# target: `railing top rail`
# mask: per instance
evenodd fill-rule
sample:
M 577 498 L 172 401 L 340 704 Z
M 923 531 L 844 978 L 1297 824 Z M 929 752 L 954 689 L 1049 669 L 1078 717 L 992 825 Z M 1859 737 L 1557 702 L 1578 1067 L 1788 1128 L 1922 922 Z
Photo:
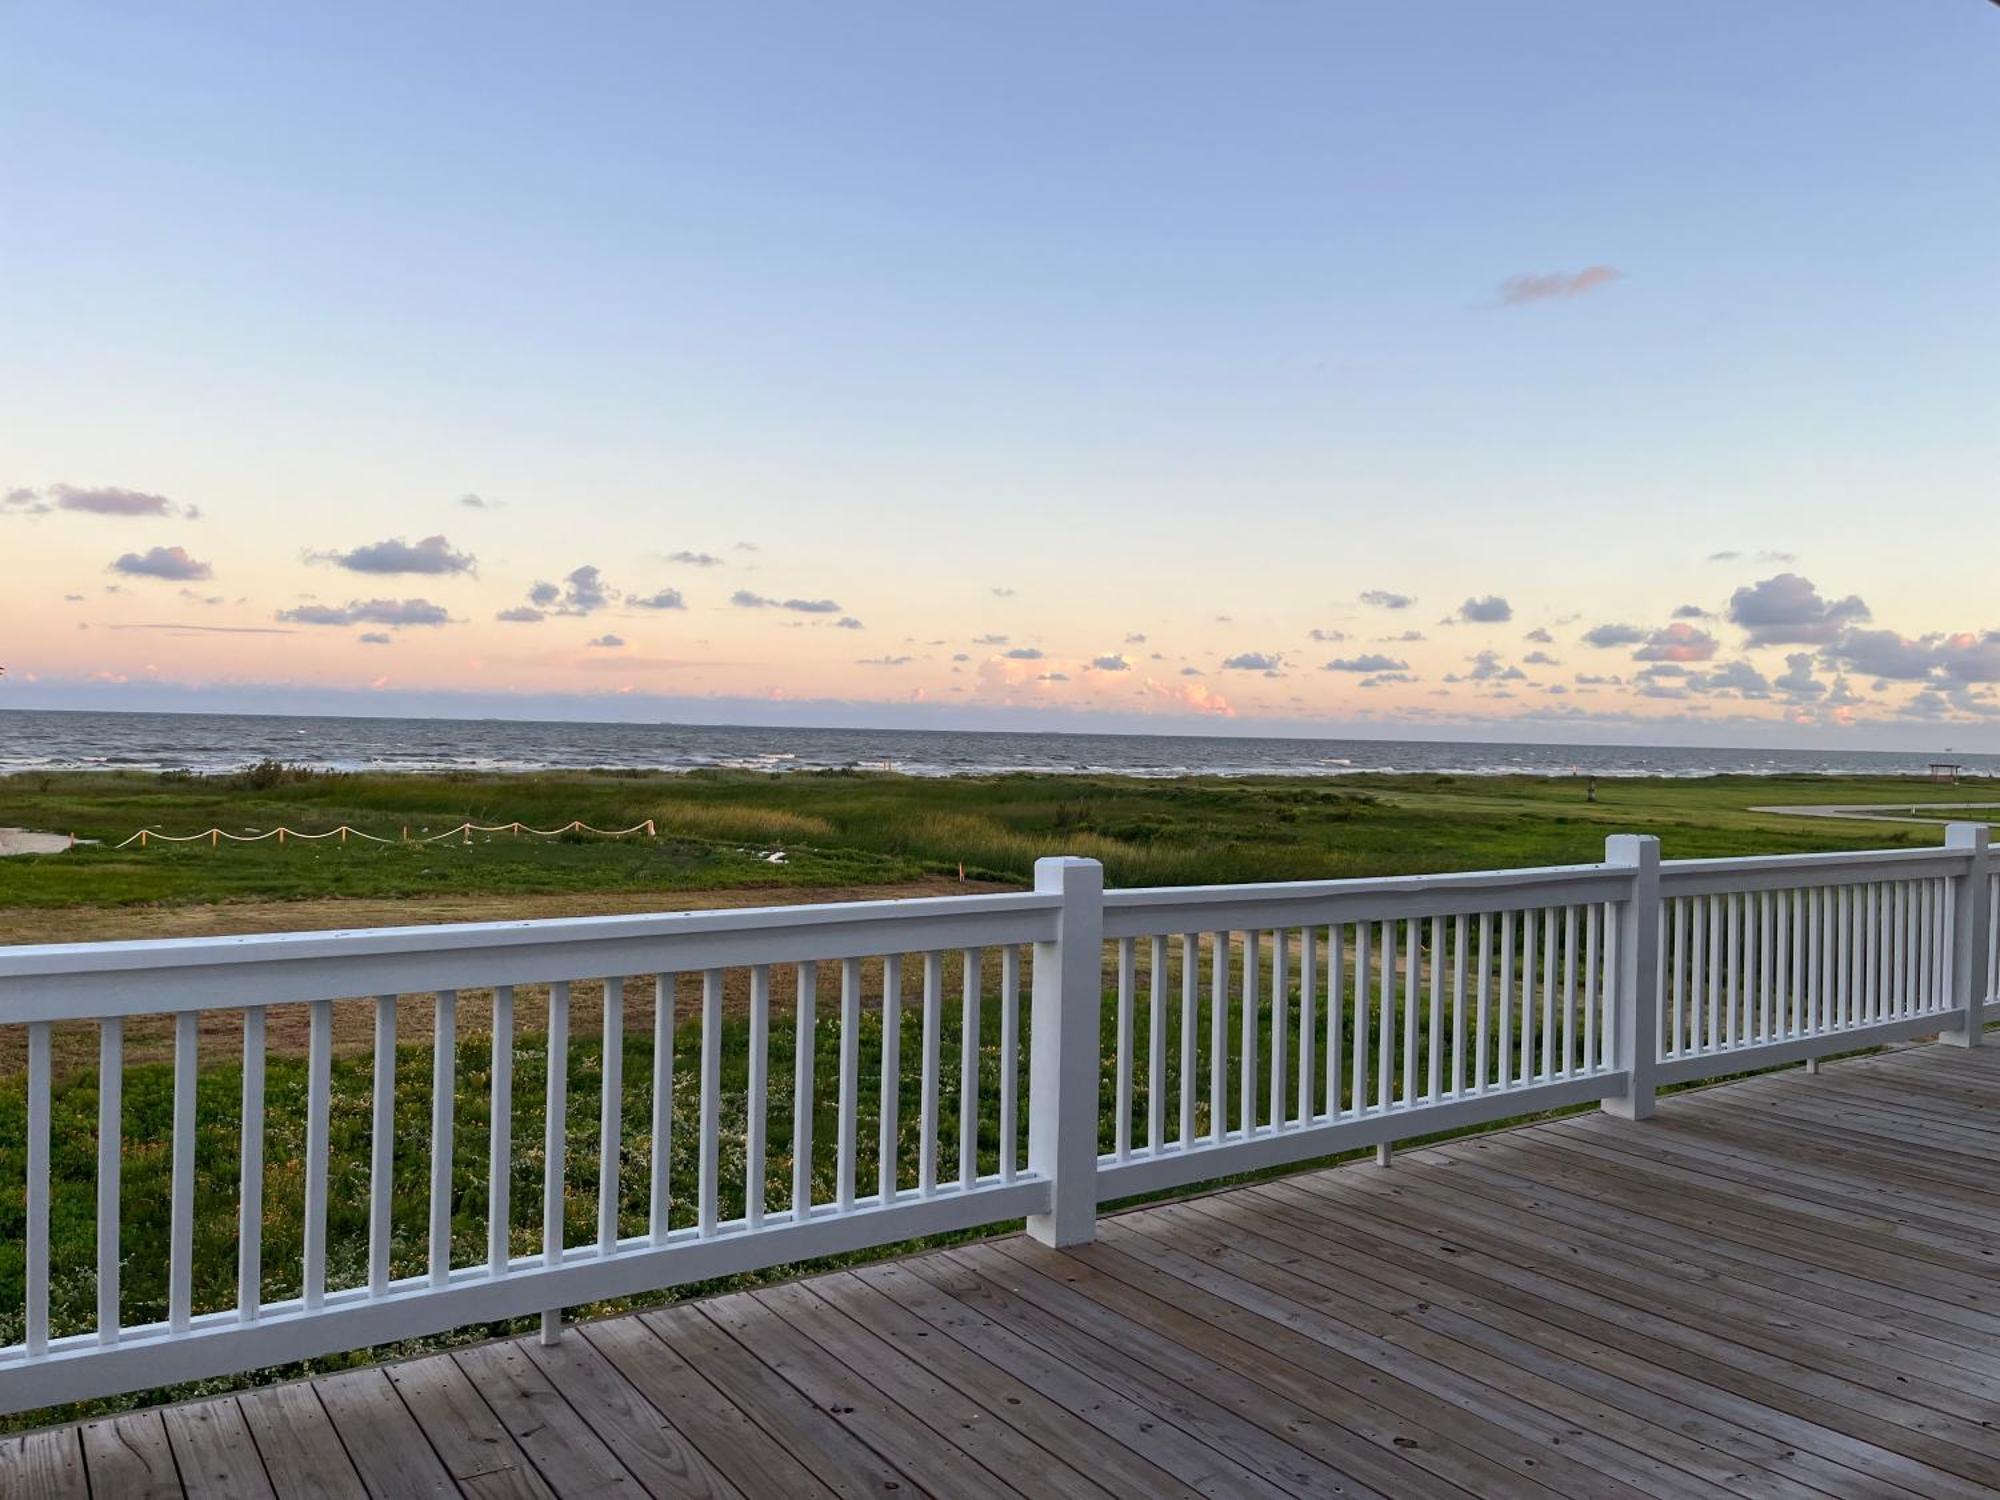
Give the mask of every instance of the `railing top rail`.
M 197 938 L 0 947 L 0 1023 L 427 991 L 852 957 L 1040 940 L 1053 937 L 1060 898 L 1033 891 L 758 908 Z
M 1664 892 L 1677 895 L 1687 889 L 1742 888 L 1745 882 L 1762 887 L 1821 884 L 1928 875 L 1954 875 L 1966 869 L 1971 857 L 1967 850 L 1940 845 L 1917 848 L 1675 860 L 1661 862 L 1661 879 Z
M 1213 886 L 1136 888 L 1106 892 L 1106 934 L 1113 937 L 1429 915 L 1617 899 L 1628 891 L 1634 874 L 1628 867 L 1602 863 L 1321 881 Z

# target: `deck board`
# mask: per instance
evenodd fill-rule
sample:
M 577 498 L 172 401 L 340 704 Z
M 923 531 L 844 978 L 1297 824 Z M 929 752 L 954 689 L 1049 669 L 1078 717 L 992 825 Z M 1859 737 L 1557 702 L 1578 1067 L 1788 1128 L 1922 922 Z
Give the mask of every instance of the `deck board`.
M 1118 1496 L 1567 1497 L 1967 1500 L 2000 1492 L 2000 1048 L 1915 1047 L 1668 1096 L 1648 1123 L 1589 1113 L 1398 1152 L 1388 1171 L 1367 1164 L 1309 1171 L 1107 1217 L 1094 1244 L 1057 1253 L 1017 1235 L 574 1328 L 553 1349 L 523 1340 L 0 1440 L 0 1492 L 10 1496 L 341 1495 L 738 1497 L 772 1495 Z

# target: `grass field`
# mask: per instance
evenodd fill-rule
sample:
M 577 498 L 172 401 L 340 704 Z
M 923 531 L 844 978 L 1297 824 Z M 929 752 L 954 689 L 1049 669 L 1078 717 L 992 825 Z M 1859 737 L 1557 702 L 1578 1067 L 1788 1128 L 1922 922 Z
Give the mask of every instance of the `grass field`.
M 0 941 L 9 910 L 354 898 L 408 900 L 516 896 L 622 892 L 701 893 L 753 886 L 795 891 L 892 885 L 948 874 L 1023 883 L 1038 855 L 1068 853 L 1103 859 L 1110 883 L 1125 886 L 1319 878 L 1595 860 L 1607 832 L 1657 833 L 1668 858 L 1933 843 L 1940 835 L 1918 826 L 1796 819 L 1747 811 L 1758 803 L 1971 800 L 1978 790 L 1906 779 L 1740 778 L 1601 780 L 1593 803 L 1580 779 L 1389 776 L 1162 780 L 1030 775 L 933 780 L 875 774 L 621 773 L 358 775 L 265 770 L 233 776 L 195 777 L 130 773 L 29 774 L 0 778 L 0 822 L 100 841 L 66 854 L 0 859 Z M 309 832 L 345 823 L 399 842 L 112 847 L 143 827 L 167 834 L 265 830 L 282 823 Z M 534 839 L 501 834 L 423 846 L 401 843 L 469 821 L 553 826 L 577 819 L 611 828 L 653 819 L 660 837 Z
M 958 889 L 959 870 L 986 887 L 1024 883 L 1038 855 L 1073 852 L 1102 858 L 1113 884 L 1217 883 L 1593 861 L 1611 832 L 1657 833 L 1669 858 L 1939 843 L 1942 827 L 1788 818 L 1749 811 L 1754 804 L 1976 801 L 1979 787 L 1813 778 L 1600 781 L 1594 803 L 1576 779 L 1409 776 L 1160 781 L 1035 775 L 936 781 L 861 774 L 316 775 L 267 769 L 232 777 L 196 778 L 116 773 L 0 777 L 0 821 L 102 841 L 64 854 L 0 859 L 0 942 L 460 919 Z M 122 1246 L 127 1320 L 163 1313 L 171 1076 L 164 1018 L 128 1028 Z M 59 1036 L 54 1107 L 53 1313 L 58 1333 L 87 1329 L 94 1309 L 94 1026 Z M 240 1077 L 234 1015 L 204 1027 L 196 1201 L 197 1310 L 233 1304 Z M 337 1006 L 329 1247 L 332 1285 L 362 1281 L 371 1085 L 366 1003 Z M 272 1011 L 264 1242 L 266 1295 L 297 1291 L 303 1170 L 303 1028 L 284 1006 Z M 425 1244 L 431 1061 L 424 999 L 405 1006 L 399 1062 L 394 1258 L 398 1274 L 421 1270 Z M 456 1061 L 455 1244 L 461 1262 L 483 1256 L 489 1051 L 482 995 L 464 996 Z M 0 1028 L 0 1343 L 20 1337 L 25 1096 L 18 1028 Z M 524 992 L 515 1056 L 513 1237 L 521 1251 L 538 1242 L 545 1048 L 535 996 Z M 600 1051 L 592 996 L 580 989 L 571 1056 L 567 1220 L 573 1242 L 594 1234 Z M 628 1232 L 643 1225 L 651 1100 L 647 1008 L 634 1005 L 627 1045 L 622 1217 Z M 347 822 L 397 843 L 110 848 L 142 826 L 166 833 L 265 829 L 281 822 L 309 831 Z M 575 818 L 614 828 L 653 818 L 659 838 L 534 840 L 503 835 L 418 847 L 400 841 L 469 820 L 555 825 Z M 783 1005 L 773 1008 L 769 1194 L 787 1201 L 792 1030 Z M 980 1154 L 989 1169 L 998 1149 L 997 1007 L 988 1005 L 981 1052 Z M 733 1010 L 725 1039 L 724 1120 L 744 1119 L 747 1033 Z M 693 1094 L 681 1092 L 671 1152 L 680 1224 L 693 1183 Z M 957 1137 L 955 1005 L 947 1005 L 939 1139 Z M 740 1123 L 723 1134 L 725 1213 L 740 1199 L 745 1146 Z M 899 1107 L 905 1181 L 920 1151 L 912 1077 Z M 862 1087 L 861 1177 L 874 1173 L 875 1090 Z M 820 1026 L 812 1040 L 822 1080 L 833 1078 L 836 1027 Z M 864 1017 L 863 1080 L 880 1059 L 880 1011 Z M 831 1088 L 822 1088 L 815 1135 L 832 1140 Z M 680 1069 L 691 1077 L 695 1027 L 682 1027 Z M 830 1189 L 831 1155 L 811 1164 L 822 1195 Z M 907 1059 L 917 1045 L 913 1007 L 901 1042 Z M 482 1327 L 423 1347 L 495 1333 Z

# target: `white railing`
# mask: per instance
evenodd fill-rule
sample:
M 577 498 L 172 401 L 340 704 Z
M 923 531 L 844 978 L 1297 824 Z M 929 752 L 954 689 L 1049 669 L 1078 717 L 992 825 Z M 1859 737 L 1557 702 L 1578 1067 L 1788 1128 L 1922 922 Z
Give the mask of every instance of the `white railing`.
M 1643 1119 L 1658 1087 L 1932 1033 L 1969 1045 L 2000 1011 L 2000 887 L 1983 826 L 1954 824 L 1942 849 L 1661 863 L 1654 839 L 1617 836 L 1599 865 L 1316 883 L 1106 891 L 1093 861 L 1042 860 L 1032 893 L 714 913 L 0 949 L 0 1028 L 25 1032 L 24 1187 L 0 1208 L 22 1224 L 12 1345 L 0 1350 L 0 1411 L 46 1406 L 538 1313 L 553 1338 L 561 1308 L 1022 1217 L 1049 1244 L 1088 1239 L 1101 1201 L 1375 1145 L 1586 1102 Z M 75 1115 L 80 1081 L 94 1087 L 95 1141 L 54 1138 L 55 1103 Z M 164 1201 L 134 1202 L 126 1167 L 165 1154 Z M 236 1235 L 226 1251 L 196 1227 L 220 1193 Z M 429 1048 L 402 1037 L 398 1009 L 430 1014 Z M 52 1202 L 60 1224 L 93 1224 L 94 1245 L 52 1242 Z M 222 1091 L 200 1065 L 221 1045 L 236 1059 Z M 134 1083 L 171 1103 L 147 1125 Z

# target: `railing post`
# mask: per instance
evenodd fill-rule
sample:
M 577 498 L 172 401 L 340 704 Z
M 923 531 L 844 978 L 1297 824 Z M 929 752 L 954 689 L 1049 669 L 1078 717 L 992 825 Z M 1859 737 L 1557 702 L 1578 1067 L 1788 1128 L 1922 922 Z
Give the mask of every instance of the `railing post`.
M 1953 823 L 1946 830 L 1945 846 L 1969 853 L 1968 869 L 1952 881 L 1950 966 L 1951 1004 L 1961 1017 L 1958 1028 L 1941 1033 L 1939 1041 L 1965 1048 L 1981 1045 L 1984 1026 L 1984 1009 L 1991 979 L 1988 972 L 1991 923 L 1991 885 L 1990 828 L 1987 824 Z
M 1615 1066 L 1627 1074 L 1627 1092 L 1601 1100 L 1602 1110 L 1628 1120 L 1641 1120 L 1653 1115 L 1659 1030 L 1658 991 L 1660 888 L 1660 846 L 1657 838 L 1649 835 L 1612 835 L 1606 840 L 1606 864 L 1632 868 L 1635 877 L 1630 897 L 1618 906 L 1615 923 L 1616 969 L 1610 977 L 1612 992 L 1607 1014 L 1612 1026 Z
M 1100 1067 L 1100 1022 L 1103 928 L 1103 868 L 1096 860 L 1053 856 L 1035 862 L 1035 889 L 1062 898 L 1055 939 L 1035 944 L 1032 970 L 1028 1166 L 1051 1182 L 1050 1210 L 1027 1218 L 1028 1234 L 1051 1247 L 1083 1243 L 1093 1238 L 1096 1213 Z

